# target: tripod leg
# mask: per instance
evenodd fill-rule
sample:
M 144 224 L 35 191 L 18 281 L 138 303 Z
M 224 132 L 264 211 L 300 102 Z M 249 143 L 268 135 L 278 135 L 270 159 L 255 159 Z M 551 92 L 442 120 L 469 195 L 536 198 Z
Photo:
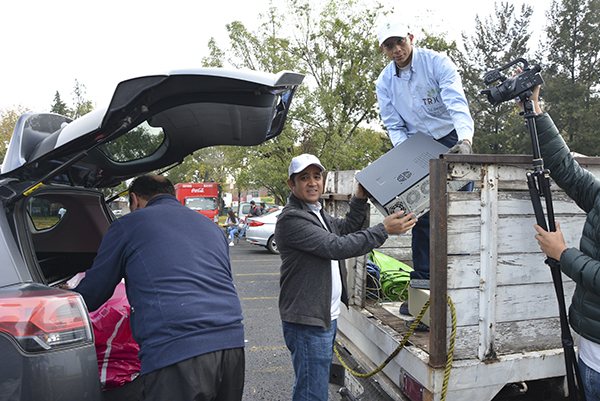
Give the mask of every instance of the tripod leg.
M 529 189 L 530 196 L 536 219 L 537 224 L 541 226 L 544 230 L 548 230 L 544 213 L 542 206 L 539 192 L 537 188 L 535 179 L 533 173 L 528 172 L 526 176 Z

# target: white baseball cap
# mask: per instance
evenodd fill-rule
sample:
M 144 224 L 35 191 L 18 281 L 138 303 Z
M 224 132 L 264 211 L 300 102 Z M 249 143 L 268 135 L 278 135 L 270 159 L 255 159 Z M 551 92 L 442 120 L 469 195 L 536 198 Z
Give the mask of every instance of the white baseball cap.
M 391 37 L 406 37 L 410 35 L 409 29 L 404 23 L 396 21 L 389 21 L 382 24 L 379 28 L 377 33 L 379 42 L 380 48 L 386 40 Z
M 325 171 L 325 169 L 316 156 L 309 154 L 303 154 L 293 158 L 290 164 L 289 169 L 289 178 L 294 174 L 298 173 L 302 171 L 311 165 L 315 165 L 321 169 L 321 171 Z

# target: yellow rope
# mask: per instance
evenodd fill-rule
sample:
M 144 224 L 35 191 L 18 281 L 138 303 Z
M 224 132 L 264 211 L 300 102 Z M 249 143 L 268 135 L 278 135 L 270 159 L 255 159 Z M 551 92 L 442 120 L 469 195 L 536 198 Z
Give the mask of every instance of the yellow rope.
M 334 351 L 340 362 L 353 376 L 361 378 L 368 378 L 378 373 L 386 367 L 400 352 L 420 322 L 430 305 L 430 301 L 428 299 L 427 301 L 396 349 L 380 366 L 371 372 L 363 374 L 352 370 L 342 359 L 337 347 L 337 343 L 334 347 Z M 456 312 L 452 301 L 448 295 L 447 300 L 451 312 L 452 328 L 449 347 L 444 375 L 441 401 L 445 400 L 453 358 L 453 353 L 455 344 L 456 330 L 457 325 Z

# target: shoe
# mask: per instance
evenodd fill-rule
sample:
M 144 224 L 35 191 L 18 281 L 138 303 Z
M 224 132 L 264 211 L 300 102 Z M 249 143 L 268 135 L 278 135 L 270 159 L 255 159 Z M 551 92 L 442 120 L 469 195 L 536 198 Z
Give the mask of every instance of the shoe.
M 417 326 L 415 327 L 414 331 L 417 332 L 427 332 L 429 331 L 429 327 L 423 323 L 419 322 Z M 415 320 L 410 320 L 412 321 L 405 321 L 405 326 L 408 330 L 411 327 Z
M 229 245 L 230 246 L 234 246 L 234 242 L 230 242 Z
M 408 306 L 408 302 L 406 301 L 402 303 L 399 310 L 400 314 L 411 316 L 412 316 L 409 311 Z

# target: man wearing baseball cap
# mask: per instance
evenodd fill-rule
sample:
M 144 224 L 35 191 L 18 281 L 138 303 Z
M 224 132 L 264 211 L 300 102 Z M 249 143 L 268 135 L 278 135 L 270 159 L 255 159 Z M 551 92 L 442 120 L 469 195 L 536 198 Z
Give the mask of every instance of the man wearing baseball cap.
M 379 75 L 376 86 L 380 115 L 394 146 L 398 146 L 411 136 L 419 132 L 429 136 L 450 148 L 449 153 L 472 153 L 471 148 L 474 126 L 457 68 L 447 56 L 428 49 L 423 49 L 413 46 L 414 36 L 405 24 L 399 21 L 392 20 L 382 24 L 377 32 L 380 47 L 391 61 Z M 414 270 L 411 274 L 411 279 L 429 279 L 429 213 L 421 217 L 412 231 L 412 246 Z M 472 183 L 464 190 L 472 190 Z M 406 308 L 402 313 L 408 313 Z
M 286 205 L 278 218 L 275 231 L 275 238 L 282 262 L 281 269 L 279 306 L 285 341 L 291 353 L 295 374 L 295 380 L 292 400 L 327 401 L 330 368 L 341 303 L 348 305 L 345 259 L 366 254 L 386 241 L 388 234 L 403 234 L 415 225 L 414 214 L 406 216 L 399 212 L 386 218 L 382 223 L 364 230 L 360 230 L 366 217 L 367 205 L 367 193 L 359 183 L 349 203 L 350 209 L 344 218 L 334 218 L 323 210 L 319 201 L 324 189 L 324 167 L 315 155 L 303 154 L 292 159 L 289 168 L 289 178 L 287 182 L 292 192 Z

